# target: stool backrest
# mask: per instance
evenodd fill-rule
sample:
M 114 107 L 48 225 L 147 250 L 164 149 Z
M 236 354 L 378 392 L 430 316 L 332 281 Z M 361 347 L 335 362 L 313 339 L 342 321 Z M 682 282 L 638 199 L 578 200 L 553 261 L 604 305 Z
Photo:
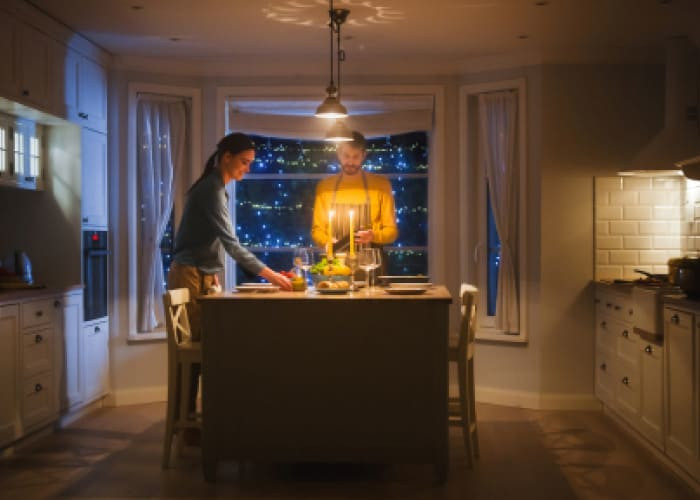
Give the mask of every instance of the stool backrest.
M 185 288 L 167 290 L 163 296 L 163 301 L 165 310 L 166 324 L 169 345 L 176 346 L 191 338 L 191 331 L 186 306 L 190 299 L 189 289 Z
M 459 348 L 461 349 L 474 342 L 476 323 L 476 307 L 478 295 L 478 289 L 471 285 L 462 282 L 460 289 L 461 311 L 461 316 L 459 336 Z

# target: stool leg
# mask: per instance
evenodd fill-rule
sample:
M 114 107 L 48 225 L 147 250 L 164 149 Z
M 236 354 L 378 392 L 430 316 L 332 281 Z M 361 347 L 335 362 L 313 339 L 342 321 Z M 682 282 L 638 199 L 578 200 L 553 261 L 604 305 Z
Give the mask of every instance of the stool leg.
M 463 433 L 463 437 L 469 468 L 473 468 L 473 460 L 471 443 L 470 438 L 470 423 L 468 402 L 467 371 L 466 360 L 464 356 L 460 355 L 458 359 L 458 375 L 461 417 Z
M 191 386 L 191 364 L 184 361 L 181 365 L 180 404 L 180 411 L 178 423 L 179 430 L 180 428 L 178 443 L 179 447 L 177 451 L 181 451 L 183 439 L 184 429 L 186 426 L 189 416 L 189 406 Z
M 470 435 L 472 439 L 472 444 L 474 455 L 477 459 L 480 455 L 479 450 L 478 429 L 475 404 L 475 393 L 474 370 L 474 360 L 472 358 L 467 361 L 468 365 L 468 373 L 470 392 L 469 396 L 470 396 L 469 404 L 470 410 Z
M 162 468 L 168 468 L 170 460 L 172 440 L 177 407 L 177 399 L 176 394 L 179 389 L 178 385 L 176 367 L 176 363 L 168 361 L 168 390 L 166 412 L 166 421 L 164 443 L 162 461 Z

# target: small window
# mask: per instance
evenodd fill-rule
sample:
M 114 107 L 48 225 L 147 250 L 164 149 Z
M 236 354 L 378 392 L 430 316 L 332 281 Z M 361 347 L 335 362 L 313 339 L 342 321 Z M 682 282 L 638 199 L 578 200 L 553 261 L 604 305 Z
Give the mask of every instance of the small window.
M 3 176 L 7 171 L 7 130 L 4 126 L 0 125 L 0 176 Z
M 35 136 L 30 137 L 29 170 L 29 177 L 34 178 L 39 177 L 40 171 L 40 155 L 39 138 Z
M 16 128 L 14 132 L 14 159 L 15 171 L 19 176 L 24 171 L 25 151 L 25 134 L 21 131 Z
M 487 196 L 486 218 L 487 240 L 487 278 L 486 282 L 487 288 L 486 294 L 487 302 L 487 315 L 491 317 L 496 316 L 496 306 L 498 287 L 498 276 L 500 264 L 501 244 L 495 222 L 492 204 L 490 195 L 487 184 L 486 190 Z

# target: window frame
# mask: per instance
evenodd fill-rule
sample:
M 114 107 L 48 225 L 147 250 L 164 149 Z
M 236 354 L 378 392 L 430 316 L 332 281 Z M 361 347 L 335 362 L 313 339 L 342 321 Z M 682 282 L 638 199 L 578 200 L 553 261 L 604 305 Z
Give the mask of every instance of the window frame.
M 139 94 L 154 94 L 161 95 L 166 98 L 178 98 L 189 99 L 190 103 L 189 127 L 190 133 L 190 157 L 193 168 L 192 177 L 197 177 L 203 166 L 201 159 L 202 155 L 201 139 L 202 135 L 202 95 L 201 88 L 172 86 L 134 82 L 130 82 L 128 86 L 128 141 L 127 176 L 126 180 L 127 188 L 127 214 L 128 236 L 127 246 L 128 274 L 128 342 L 136 342 L 167 339 L 165 326 L 154 331 L 142 333 L 138 331 L 137 323 L 138 305 L 137 281 L 138 263 L 137 255 L 138 233 L 138 209 L 137 142 L 136 138 L 137 130 L 137 106 Z M 115 243 L 114 262 L 120 262 L 118 247 Z
M 445 170 L 439 167 L 444 164 L 444 156 L 445 91 L 442 85 L 348 85 L 343 87 L 343 94 L 347 96 L 370 96 L 374 98 L 385 96 L 389 99 L 398 96 L 430 96 L 433 100 L 433 129 L 428 131 L 428 165 L 436 167 L 428 169 L 428 251 L 428 273 L 432 280 L 439 283 L 447 283 L 446 259 L 442 258 L 446 251 L 445 239 L 446 235 L 445 226 L 439 222 L 445 220 L 444 192 L 445 186 Z M 287 100 L 299 99 L 304 100 L 313 99 L 322 100 L 322 90 L 317 86 L 229 86 L 217 88 L 217 137 L 223 137 L 227 130 L 236 130 L 235 124 L 229 123 L 230 105 L 238 98 L 282 99 Z M 224 287 L 235 282 L 235 267 L 232 260 L 227 256 L 224 277 Z M 235 202 L 235 186 L 232 182 L 228 188 L 232 222 L 234 229 L 236 225 L 234 206 Z M 411 247 L 400 247 L 407 250 Z
M 478 128 L 475 99 L 480 93 L 511 90 L 518 91 L 518 138 L 517 150 L 519 175 L 518 266 L 518 278 L 520 329 L 519 334 L 508 334 L 494 327 L 494 319 L 485 314 L 487 296 L 486 292 L 479 294 L 477 328 L 475 334 L 475 339 L 509 343 L 528 343 L 527 305 L 528 286 L 527 247 L 528 240 L 527 221 L 528 166 L 527 157 L 527 87 L 525 77 L 517 79 L 461 85 L 459 91 L 459 135 L 466 140 L 459 141 L 459 151 L 460 249 L 460 275 L 463 281 L 474 283 L 479 289 L 485 289 L 487 282 L 486 266 L 479 266 L 479 258 L 486 259 L 486 175 L 480 167 L 476 155 Z

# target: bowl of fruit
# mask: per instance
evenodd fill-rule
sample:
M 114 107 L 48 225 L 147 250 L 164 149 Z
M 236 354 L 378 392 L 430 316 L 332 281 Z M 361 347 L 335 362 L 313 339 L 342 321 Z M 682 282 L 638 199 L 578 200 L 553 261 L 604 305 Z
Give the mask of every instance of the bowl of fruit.
M 318 262 L 311 267 L 310 271 L 314 285 L 318 288 L 348 288 L 351 280 L 352 270 L 344 262 L 338 259 L 328 259 L 324 257 Z

